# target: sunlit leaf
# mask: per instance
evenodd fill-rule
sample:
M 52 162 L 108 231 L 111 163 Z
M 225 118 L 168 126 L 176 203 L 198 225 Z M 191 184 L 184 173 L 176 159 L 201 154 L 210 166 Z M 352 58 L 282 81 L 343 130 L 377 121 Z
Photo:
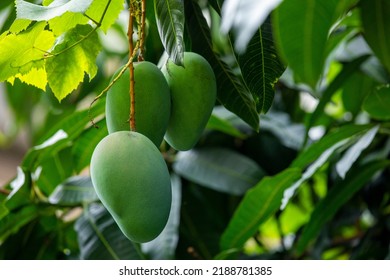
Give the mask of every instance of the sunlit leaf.
M 184 59 L 184 51 L 185 51 L 183 38 L 185 18 L 184 15 L 184 7 L 183 0 L 154 0 L 155 13 L 158 29 L 162 43 L 171 60 L 177 65 L 183 65 Z
M 67 12 L 82 13 L 86 11 L 93 1 L 94 0 L 72 0 L 68 1 L 64 0 L 57 0 L 53 1 L 50 5 L 46 6 L 39 5 L 31 3 L 21 0 L 16 0 L 15 3 L 16 3 L 17 17 L 19 19 L 27 19 L 35 21 L 47 21 L 51 19 L 62 15 Z
M 45 23 L 38 23 L 32 28 L 24 32 L 18 34 L 18 35 L 11 33 L 5 36 L 0 39 L 0 81 L 4 81 L 17 75 L 26 75 L 33 69 L 40 69 L 44 67 L 44 57 L 47 51 L 53 46 L 55 39 L 53 33 L 45 29 Z M 33 84 L 36 82 L 30 82 Z
M 219 148 L 203 148 L 179 153 L 176 161 L 173 166 L 175 172 L 189 180 L 218 191 L 236 195 L 242 195 L 250 188 L 257 184 L 261 180 L 265 173 L 254 161 L 236 152 L 227 149 Z
M 283 196 L 284 190 L 290 186 L 299 178 L 301 173 L 299 169 L 288 169 L 272 177 L 266 177 L 262 180 L 253 188 L 247 192 L 234 214 L 227 228 L 223 234 L 221 240 L 221 248 L 224 250 L 231 248 L 241 248 L 248 239 L 258 230 L 259 226 L 267 220 L 273 214 L 279 209 Z
M 96 22 L 100 24 L 100 29 L 106 31 L 114 24 L 118 17 L 121 11 L 124 7 L 124 0 L 94 0 L 86 12 L 86 14 Z
M 97 74 L 96 58 L 100 51 L 101 47 L 97 34 L 90 25 L 79 25 L 65 34 L 63 43 L 58 44 L 53 51 L 54 55 L 47 59 L 46 66 L 48 82 L 56 98 L 60 101 L 77 88 L 84 78 L 84 74 L 88 74 L 90 80 Z

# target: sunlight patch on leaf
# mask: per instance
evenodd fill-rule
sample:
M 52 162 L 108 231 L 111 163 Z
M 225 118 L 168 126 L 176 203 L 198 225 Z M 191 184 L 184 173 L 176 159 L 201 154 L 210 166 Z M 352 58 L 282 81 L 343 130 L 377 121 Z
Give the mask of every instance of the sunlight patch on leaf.
M 68 136 L 68 135 L 65 131 L 61 129 L 62 130 L 57 131 L 54 135 L 41 144 L 33 147 L 33 149 L 38 150 L 43 149 L 47 147 L 51 146 L 55 144 L 59 141 L 67 138 Z
M 96 75 L 97 71 L 96 58 L 100 51 L 101 46 L 96 33 L 90 25 L 79 25 L 65 34 L 64 41 L 56 46 L 53 52 L 55 54 L 47 60 L 46 67 L 48 78 L 48 82 L 56 98 L 60 101 L 77 88 L 84 78 L 84 73 L 88 75 L 90 80 Z
M 49 49 L 54 45 L 55 38 L 52 32 L 44 29 L 46 25 L 45 23 L 37 23 L 34 27 L 27 31 L 16 35 L 11 33 L 5 36 L 0 39 L 0 81 L 4 81 L 19 74 L 24 75 L 30 72 L 34 68 L 39 69 L 44 67 L 44 56 Z

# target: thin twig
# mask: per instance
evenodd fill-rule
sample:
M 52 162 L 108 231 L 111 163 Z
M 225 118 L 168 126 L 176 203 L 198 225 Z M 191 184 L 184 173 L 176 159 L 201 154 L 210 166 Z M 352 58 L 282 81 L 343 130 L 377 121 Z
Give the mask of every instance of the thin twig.
M 129 115 L 130 123 L 130 130 L 132 131 L 136 131 L 135 109 L 135 90 L 134 71 L 133 60 L 129 65 L 130 85 L 129 89 L 130 101 L 130 117 Z M 134 9 L 135 9 L 134 5 L 130 5 L 130 13 L 129 18 L 128 31 L 127 36 L 128 34 L 129 48 L 129 56 L 131 56 L 131 61 L 133 58 L 134 47 L 133 43 L 134 13 Z

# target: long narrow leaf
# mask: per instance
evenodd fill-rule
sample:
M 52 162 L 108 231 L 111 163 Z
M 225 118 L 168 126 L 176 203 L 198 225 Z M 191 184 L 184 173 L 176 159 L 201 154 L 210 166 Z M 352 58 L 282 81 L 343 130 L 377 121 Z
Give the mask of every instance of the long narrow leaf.
M 280 61 L 274 45 L 271 22 L 268 19 L 256 32 L 252 39 L 250 41 L 246 52 L 237 57 L 245 83 L 255 99 L 257 110 L 260 113 L 266 113 L 272 105 L 275 91 L 274 86 L 285 69 L 284 65 Z
M 340 184 L 333 187 L 327 195 L 317 206 L 312 213 L 310 221 L 305 227 L 301 236 L 296 246 L 297 253 L 301 254 L 305 249 L 309 243 L 320 231 L 323 225 L 335 215 L 342 205 L 343 205 L 360 189 L 369 181 L 376 172 L 390 165 L 390 161 L 378 161 L 380 162 L 368 163 L 364 166 L 360 166 L 349 174 L 346 180 L 341 182 Z
M 78 240 L 80 251 L 80 259 L 139 259 L 140 257 L 135 249 L 135 245 L 124 236 L 110 214 L 108 212 L 101 204 L 94 203 L 84 209 L 84 215 L 78 219 L 75 225 L 75 229 L 78 235 Z
M 259 115 L 256 109 L 256 103 L 252 95 L 240 78 L 235 75 L 230 67 L 220 59 L 220 57 L 213 50 L 213 46 L 210 33 L 210 29 L 197 2 L 193 0 L 185 0 L 186 25 L 191 39 L 192 46 L 192 50 L 200 54 L 206 58 L 212 66 L 217 80 L 217 97 L 220 103 L 226 108 L 237 115 L 257 131 L 259 128 Z
M 250 188 L 257 184 L 263 177 L 265 173 L 254 161 L 236 152 L 227 149 L 219 148 L 205 148 L 203 149 L 193 150 L 179 153 L 177 160 L 173 167 L 175 172 L 187 179 L 209 188 L 219 191 L 235 195 L 242 195 Z
M 184 55 L 184 50 L 185 50 L 183 37 L 185 20 L 184 13 L 184 7 L 183 0 L 154 0 L 155 10 L 155 14 L 157 22 L 158 29 L 162 43 L 171 60 L 177 65 L 183 65 Z
M 222 236 L 221 241 L 221 248 L 224 250 L 232 248 L 241 248 L 244 244 L 256 231 L 262 223 L 263 223 L 273 214 L 279 209 L 285 189 L 292 185 L 295 181 L 299 179 L 301 173 L 299 169 L 293 168 L 295 169 L 288 169 L 273 177 L 266 177 L 257 185 L 252 189 L 247 192 Z

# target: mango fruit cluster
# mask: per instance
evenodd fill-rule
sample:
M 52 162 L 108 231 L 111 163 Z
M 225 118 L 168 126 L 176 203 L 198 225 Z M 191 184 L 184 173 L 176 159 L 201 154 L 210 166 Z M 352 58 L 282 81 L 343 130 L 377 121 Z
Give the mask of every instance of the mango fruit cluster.
M 91 178 L 96 191 L 101 201 L 113 217 L 121 230 L 131 241 L 139 243 L 151 241 L 159 235 L 166 225 L 169 215 L 171 204 L 171 185 L 169 171 L 161 153 L 159 147 L 164 138 L 175 150 L 189 150 L 197 143 L 209 119 L 216 100 L 216 83 L 215 76 L 211 67 L 205 59 L 198 54 L 187 52 L 184 55 L 184 67 L 178 66 L 171 62 L 167 63 L 161 70 L 155 65 L 147 61 L 134 63 L 135 111 L 136 132 L 130 130 L 129 120 L 130 112 L 130 79 L 128 70 L 120 77 L 107 93 L 106 106 L 106 120 L 109 134 L 99 142 L 94 151 L 91 160 Z

